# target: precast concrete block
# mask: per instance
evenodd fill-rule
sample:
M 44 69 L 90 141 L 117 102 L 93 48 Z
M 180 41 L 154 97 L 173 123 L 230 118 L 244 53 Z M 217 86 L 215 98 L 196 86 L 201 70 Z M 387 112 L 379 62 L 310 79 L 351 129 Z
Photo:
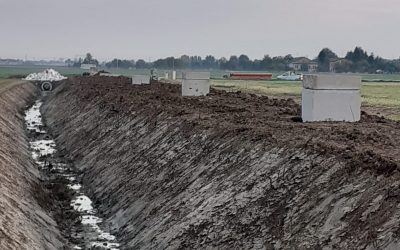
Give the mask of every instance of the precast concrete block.
M 184 74 L 183 72 L 182 91 L 182 96 L 204 96 L 210 93 L 210 73 L 208 72 L 185 72 Z
M 136 85 L 149 84 L 150 84 L 150 76 L 146 75 L 136 75 L 132 77 L 132 84 Z
M 350 75 L 330 74 L 322 75 L 303 75 L 303 88 L 307 89 L 320 90 L 359 90 L 361 86 L 361 77 L 359 76 Z
M 361 112 L 361 101 L 360 90 L 316 90 L 303 88 L 302 93 L 302 116 L 303 122 L 330 121 L 335 121 L 356 122 L 360 120 Z

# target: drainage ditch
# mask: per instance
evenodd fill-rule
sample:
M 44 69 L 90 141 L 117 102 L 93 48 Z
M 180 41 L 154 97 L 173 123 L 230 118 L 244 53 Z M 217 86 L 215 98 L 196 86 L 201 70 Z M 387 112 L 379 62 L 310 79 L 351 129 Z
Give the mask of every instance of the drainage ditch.
M 68 161 L 61 153 L 57 151 L 57 146 L 54 140 L 47 130 L 42 118 L 40 110 L 42 103 L 39 99 L 25 114 L 25 120 L 30 144 L 32 152 L 32 157 L 38 166 L 41 172 L 43 181 L 55 200 L 60 204 L 61 211 L 55 211 L 57 221 L 66 238 L 70 241 L 69 246 L 74 249 L 106 249 L 115 250 L 119 249 L 119 244 L 114 236 L 107 232 L 107 226 L 99 216 L 95 207 L 91 200 L 85 193 L 85 188 L 81 185 L 80 174 L 71 162 Z

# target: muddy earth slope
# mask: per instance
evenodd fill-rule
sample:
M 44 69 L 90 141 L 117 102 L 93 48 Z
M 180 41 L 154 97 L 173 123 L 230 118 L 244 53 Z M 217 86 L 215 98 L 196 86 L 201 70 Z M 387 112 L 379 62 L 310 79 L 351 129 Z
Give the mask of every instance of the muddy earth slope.
M 253 95 L 212 90 L 208 97 L 194 98 L 180 98 L 180 86 L 167 84 L 130 85 L 127 78 L 85 77 L 66 80 L 47 100 L 43 109 L 47 123 L 63 151 L 83 173 L 83 182 L 111 232 L 118 237 L 122 249 L 193 249 L 213 247 L 243 249 L 400 249 L 400 243 L 400 124 L 363 113 L 361 122 L 355 124 L 329 123 L 304 124 L 299 122 L 300 108 L 293 100 L 278 100 Z
M 40 174 L 31 157 L 28 143 L 25 131 L 25 127 L 23 113 L 29 104 L 33 103 L 33 98 L 36 92 L 36 88 L 31 84 L 24 83 L 12 85 L 0 93 L 0 249 L 61 249 L 63 245 L 63 240 L 58 229 L 55 221 L 49 215 L 50 202 L 47 194 L 40 181 Z

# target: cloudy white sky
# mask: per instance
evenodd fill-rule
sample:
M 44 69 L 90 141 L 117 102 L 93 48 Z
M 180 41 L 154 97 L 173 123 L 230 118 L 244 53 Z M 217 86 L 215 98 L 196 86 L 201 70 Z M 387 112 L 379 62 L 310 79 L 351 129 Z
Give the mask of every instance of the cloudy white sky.
M 246 54 L 253 58 L 262 58 L 264 54 L 275 55 L 292 54 L 296 56 L 304 56 L 315 57 L 323 47 L 329 47 L 341 56 L 357 45 L 386 58 L 400 58 L 400 34 L 399 30 L 400 18 L 400 0 L 394 0 L 0 0 L 0 58 L 45 58 L 76 57 L 90 51 L 97 58 L 104 60 L 116 57 L 131 59 L 145 58 L 146 60 L 169 56 L 179 56 L 183 54 L 204 56 L 210 54 L 220 57 L 235 54 Z

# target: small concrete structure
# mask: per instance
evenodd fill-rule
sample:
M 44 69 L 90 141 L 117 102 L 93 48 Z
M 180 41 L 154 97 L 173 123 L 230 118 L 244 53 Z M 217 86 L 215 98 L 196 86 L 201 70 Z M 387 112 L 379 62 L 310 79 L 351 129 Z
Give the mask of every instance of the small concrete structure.
M 53 90 L 53 86 L 51 82 L 47 81 L 45 81 L 41 83 L 41 90 L 45 92 L 46 91 L 51 91 Z
M 357 76 L 343 75 L 305 75 L 303 79 L 302 102 L 302 116 L 303 122 L 328 121 L 338 121 L 355 122 L 360 120 L 361 112 L 361 96 L 360 92 L 361 82 L 361 77 Z
M 165 78 L 164 76 L 165 80 L 167 80 L 169 79 L 169 73 L 165 73 Z
M 172 80 L 176 80 L 176 71 L 172 71 Z
M 136 76 L 132 76 L 132 84 L 136 85 L 149 84 L 150 84 L 150 76 L 146 75 L 134 75 Z
M 86 70 L 95 70 L 97 69 L 97 65 L 95 64 L 81 64 L 81 69 Z
M 182 91 L 182 96 L 204 96 L 210 93 L 210 72 L 185 72 L 184 74 L 183 72 Z

